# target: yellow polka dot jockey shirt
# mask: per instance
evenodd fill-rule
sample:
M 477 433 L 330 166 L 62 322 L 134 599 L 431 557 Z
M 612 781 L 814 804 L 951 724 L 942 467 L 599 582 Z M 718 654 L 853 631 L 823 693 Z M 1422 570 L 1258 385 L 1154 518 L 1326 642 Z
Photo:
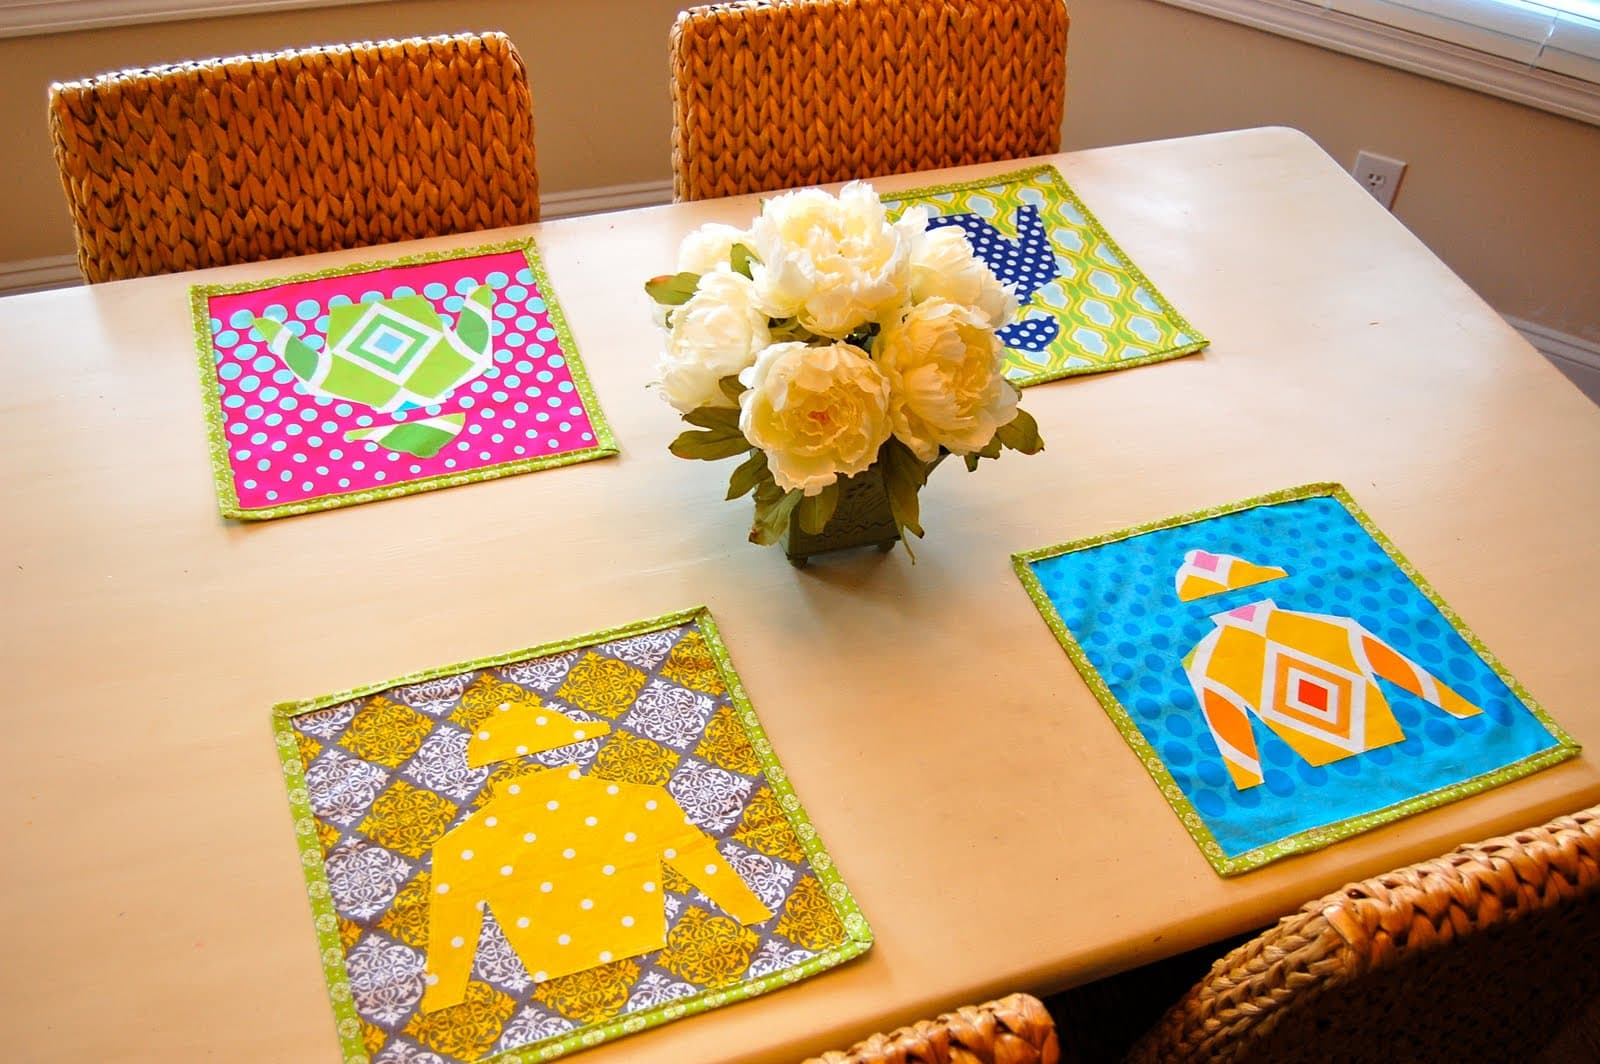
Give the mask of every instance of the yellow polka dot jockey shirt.
M 666 920 L 660 882 L 665 861 L 742 924 L 760 923 L 773 916 L 664 788 L 589 777 L 553 769 L 520 778 L 434 844 L 425 994 L 420 1008 L 427 1013 L 463 1001 L 487 906 L 535 981 L 551 979 L 615 960 L 662 949 L 666 941 Z

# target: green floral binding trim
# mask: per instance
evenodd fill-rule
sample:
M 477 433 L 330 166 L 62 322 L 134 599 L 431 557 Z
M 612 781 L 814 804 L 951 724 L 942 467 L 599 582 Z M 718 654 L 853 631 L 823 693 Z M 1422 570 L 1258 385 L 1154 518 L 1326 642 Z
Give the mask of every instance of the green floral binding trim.
M 530 238 L 459 249 L 435 251 L 284 276 L 263 281 L 191 286 L 191 309 L 201 383 L 204 392 L 211 464 L 222 516 L 245 521 L 264 520 L 321 511 L 498 478 L 617 455 L 619 451 L 609 425 L 593 391 L 564 314 L 537 253 L 535 242 Z M 456 474 L 443 474 L 395 485 L 333 495 L 262 508 L 241 509 L 227 457 L 228 449 L 215 370 L 215 356 L 208 326 L 208 299 L 213 296 L 253 292 L 270 287 L 510 251 L 522 251 L 546 305 L 546 312 L 562 346 L 568 370 L 595 431 L 595 446 L 556 455 L 518 460 Z
M 797 797 L 747 697 L 708 608 L 699 606 L 673 613 L 543 645 L 426 670 L 310 700 L 281 703 L 273 708 L 273 724 L 295 825 L 295 831 L 317 931 L 318 944 L 346 1064 L 366 1064 L 370 1058 L 363 1043 L 338 932 L 338 924 L 291 720 L 297 716 L 368 696 L 390 688 L 477 669 L 489 668 L 635 636 L 696 622 L 728 692 L 729 698 L 766 778 L 848 936 L 846 942 L 793 967 L 727 987 L 711 989 L 628 1016 L 580 1027 L 556 1037 L 481 1058 L 480 1064 L 522 1064 L 559 1058 L 569 1053 L 788 986 L 860 955 L 872 947 L 874 935 Z
M 1052 164 L 1040 164 L 1035 166 L 982 178 L 885 193 L 883 198 L 897 206 L 909 200 L 991 187 L 1002 183 L 1023 181 L 1040 176 L 1046 177 L 1057 193 L 1083 215 L 1086 227 L 1115 253 L 1129 274 L 1146 290 L 1168 319 L 1193 338 L 1192 342 L 1149 354 L 1107 364 L 1044 371 L 1021 378 L 1007 378 L 1021 388 L 1070 377 L 1114 371 L 1173 359 L 1197 353 L 1210 343 L 1167 299 L 1123 250 Z
M 1013 567 L 1033 603 L 1104 710 L 1155 781 L 1166 800 L 1213 868 L 1222 876 L 1236 875 L 1288 855 L 1314 851 L 1371 829 L 1489 789 L 1578 755 L 1581 748 L 1501 663 L 1339 484 L 1318 482 L 1070 542 L 1012 554 Z M 1338 500 L 1411 581 L 1556 740 L 1558 745 L 1472 779 L 1423 793 L 1388 807 L 1302 832 L 1230 858 L 1226 856 L 1192 803 L 1181 791 L 1164 763 L 1072 636 L 1032 570 L 1031 563 L 1064 554 L 1249 509 L 1314 497 L 1331 497 Z

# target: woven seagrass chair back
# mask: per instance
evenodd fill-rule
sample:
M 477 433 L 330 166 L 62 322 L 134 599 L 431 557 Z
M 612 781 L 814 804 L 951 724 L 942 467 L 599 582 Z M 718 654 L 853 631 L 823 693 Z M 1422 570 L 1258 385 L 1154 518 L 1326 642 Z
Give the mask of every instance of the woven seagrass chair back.
M 49 120 L 55 156 L 75 227 L 79 267 L 89 283 L 535 222 L 540 216 L 531 100 L 524 63 L 505 35 L 489 33 L 326 47 L 132 70 L 51 86 Z
M 1131 1054 L 1131 1061 L 1361 1062 L 1573 1059 L 1600 1060 L 1600 1035 L 1581 1026 L 1594 1021 L 1600 996 L 1600 806 L 1517 834 L 1463 847 L 1443 857 L 1360 882 L 1318 899 L 1217 962 L 1209 975 L 1173 1007 Z
M 804 1064 L 1057 1064 L 1060 1058 L 1055 1026 L 1043 1004 L 1031 996 L 1019 993 L 981 1005 L 968 1007 L 885 1034 L 874 1035 L 847 1050 L 828 1052 Z
M 693 200 L 1057 152 L 1063 115 L 1068 17 L 1062 0 L 750 0 L 691 8 L 679 14 L 670 36 L 674 110 L 673 159 L 675 197 Z

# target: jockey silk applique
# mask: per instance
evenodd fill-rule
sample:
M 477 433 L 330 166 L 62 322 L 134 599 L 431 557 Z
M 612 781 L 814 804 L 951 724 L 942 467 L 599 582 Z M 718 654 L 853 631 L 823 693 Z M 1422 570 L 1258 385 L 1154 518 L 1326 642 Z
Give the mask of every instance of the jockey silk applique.
M 1014 556 L 1016 572 L 1068 655 L 1218 872 L 1231 875 L 1292 853 L 1309 851 L 1406 815 L 1469 795 L 1576 755 L 1578 747 L 1472 635 L 1338 485 L 1312 485 L 1201 513 Z
M 333 1008 L 346 1060 L 471 1062 L 548 1059 L 785 986 L 868 950 L 872 934 L 797 800 L 737 682 L 708 611 L 698 609 L 597 634 L 277 708 L 275 724 Z

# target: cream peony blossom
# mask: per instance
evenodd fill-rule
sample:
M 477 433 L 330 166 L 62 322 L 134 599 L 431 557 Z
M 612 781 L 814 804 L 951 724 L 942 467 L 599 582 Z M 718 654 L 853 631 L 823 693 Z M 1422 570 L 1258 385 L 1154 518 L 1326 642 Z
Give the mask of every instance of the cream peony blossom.
M 815 188 L 785 193 L 766 202 L 750 233 L 751 248 L 759 262 L 751 264 L 759 302 L 772 318 L 797 317 L 803 327 L 821 336 L 840 340 L 859 326 L 888 317 L 906 302 L 909 282 L 909 250 L 914 236 L 926 224 L 926 209 L 913 209 L 899 222 L 890 224 L 883 206 L 870 186 L 856 181 L 845 186 L 837 198 Z
M 725 268 L 703 274 L 692 298 L 674 311 L 666 348 L 657 365 L 658 388 L 664 399 L 682 414 L 706 406 L 731 408 L 738 405 L 720 390 L 719 381 L 752 365 L 758 352 L 771 343 L 767 316 L 754 304 L 754 289 L 750 280 Z
M 685 237 L 680 247 L 677 262 L 677 271 L 699 274 L 707 274 L 720 267 L 729 267 L 733 247 L 737 244 L 750 245 L 751 237 L 750 232 L 720 223 L 708 223 L 693 231 Z
M 771 345 L 759 354 L 753 366 L 741 372 L 740 379 L 748 388 L 740 398 L 740 429 L 747 439 L 766 453 L 768 466 L 779 488 L 816 495 L 839 478 L 862 472 L 871 465 L 891 433 L 887 413 L 889 384 L 863 350 L 843 342 L 816 348 L 797 341 Z
M 890 384 L 889 415 L 894 434 L 924 462 L 935 459 L 941 446 L 956 454 L 970 454 L 985 447 L 998 429 L 1016 417 L 1017 391 L 1002 375 L 1002 345 L 981 313 L 935 297 L 911 307 L 899 320 L 888 323 L 877 339 L 877 363 Z
M 976 310 L 986 320 L 989 327 L 998 329 L 1010 324 L 1017 311 L 1017 301 L 1012 292 L 1002 284 L 985 263 L 975 255 L 966 235 L 957 226 L 944 226 L 917 233 L 910 251 L 910 294 L 912 302 L 940 299 Z

